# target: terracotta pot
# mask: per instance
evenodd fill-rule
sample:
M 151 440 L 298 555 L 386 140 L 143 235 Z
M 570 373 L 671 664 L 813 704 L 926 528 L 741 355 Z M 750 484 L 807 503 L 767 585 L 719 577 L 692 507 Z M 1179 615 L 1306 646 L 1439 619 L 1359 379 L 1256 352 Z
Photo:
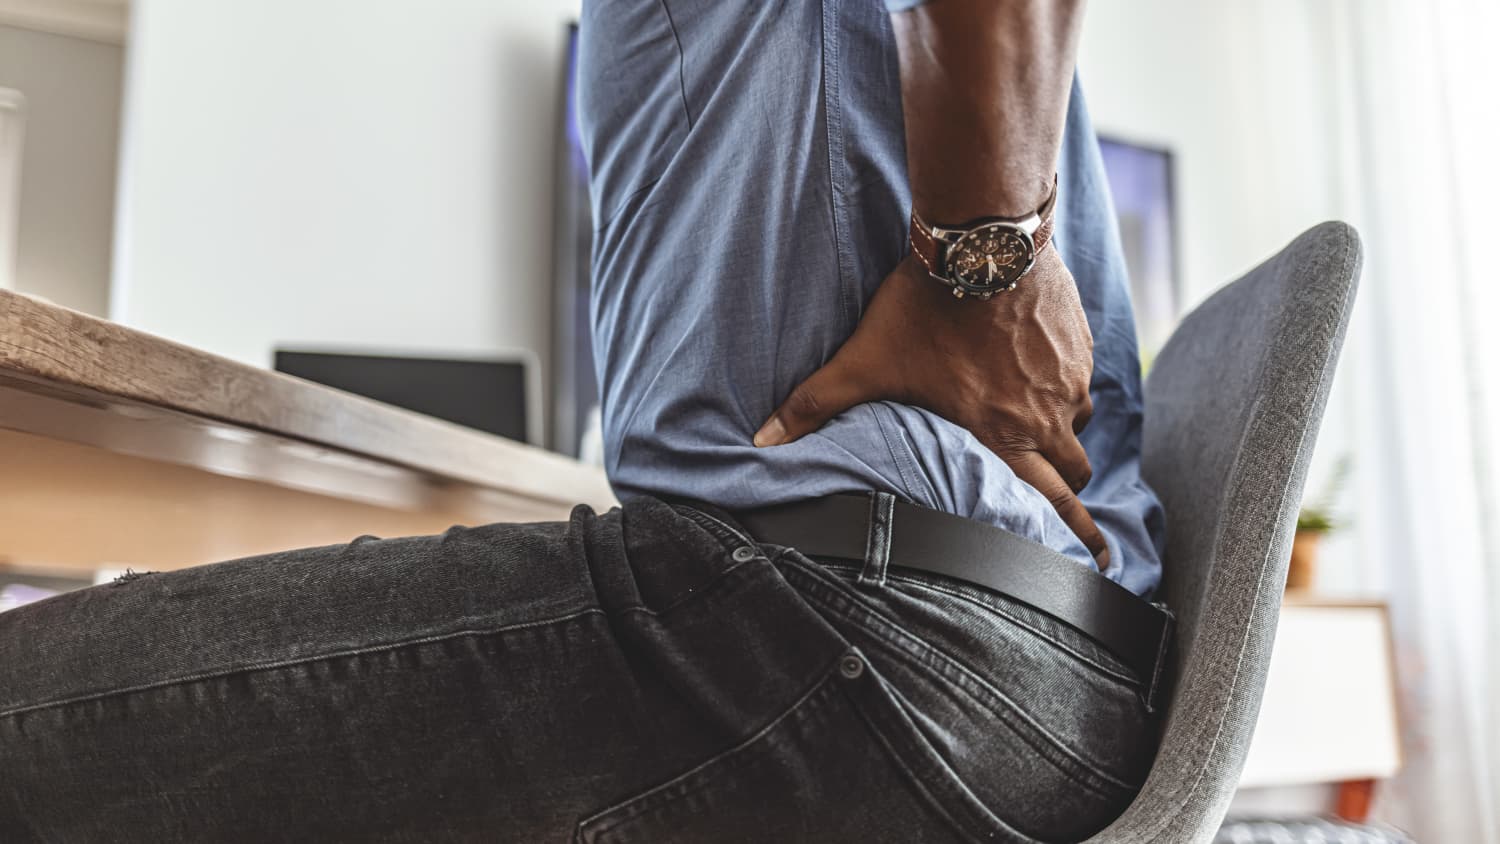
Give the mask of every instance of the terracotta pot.
M 1312 588 L 1315 577 L 1317 551 L 1323 534 L 1319 532 L 1299 530 L 1295 532 L 1286 586 L 1287 590 L 1307 590 Z

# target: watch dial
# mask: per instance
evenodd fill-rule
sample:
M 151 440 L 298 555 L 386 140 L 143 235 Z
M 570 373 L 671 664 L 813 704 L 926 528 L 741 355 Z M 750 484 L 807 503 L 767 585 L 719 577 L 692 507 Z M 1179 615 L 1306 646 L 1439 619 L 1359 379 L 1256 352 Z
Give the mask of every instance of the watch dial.
M 1010 224 L 998 223 L 972 230 L 947 248 L 946 257 L 950 278 L 975 291 L 1005 290 L 1011 288 L 1031 264 L 1033 256 L 1033 243 L 1021 230 Z

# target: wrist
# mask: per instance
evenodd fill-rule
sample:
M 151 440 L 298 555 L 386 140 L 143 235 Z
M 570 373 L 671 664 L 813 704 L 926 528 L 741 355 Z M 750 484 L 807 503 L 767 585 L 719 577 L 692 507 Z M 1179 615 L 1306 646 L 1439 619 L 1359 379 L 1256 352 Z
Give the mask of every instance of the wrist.
M 912 187 L 913 209 L 928 221 L 958 223 L 984 217 L 1021 218 L 1034 212 L 1048 200 L 1055 183 L 1055 171 L 1045 168 L 1012 168 L 1022 172 L 1000 174 L 988 180 L 983 177 L 974 180 L 972 172 L 969 180 L 948 190 Z

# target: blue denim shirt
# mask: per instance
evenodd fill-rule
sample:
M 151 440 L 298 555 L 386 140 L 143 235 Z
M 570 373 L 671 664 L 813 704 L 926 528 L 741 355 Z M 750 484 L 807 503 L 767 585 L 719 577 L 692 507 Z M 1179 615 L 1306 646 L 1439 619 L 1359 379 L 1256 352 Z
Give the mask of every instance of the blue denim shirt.
M 688 496 L 735 510 L 836 493 L 880 489 L 916 503 L 989 523 L 1047 545 L 1093 568 L 1093 559 L 1047 501 L 966 430 L 926 410 L 891 402 L 860 404 L 796 443 L 757 450 L 751 435 L 793 388 L 827 360 L 854 329 L 871 294 L 905 253 L 909 200 L 896 52 L 888 16 L 878 1 L 802 0 L 779 4 L 741 4 L 710 0 L 585 3 L 580 30 L 579 119 L 590 166 L 595 225 L 592 312 L 608 474 L 620 498 L 649 494 Z M 1160 504 L 1140 476 L 1141 378 L 1124 264 L 1096 140 L 1076 83 L 1060 158 L 1056 245 L 1075 277 L 1095 343 L 1092 420 L 1081 436 L 1094 476 L 1081 497 L 1108 541 L 1112 563 L 1105 575 L 1141 595 L 1159 583 L 1163 522 Z

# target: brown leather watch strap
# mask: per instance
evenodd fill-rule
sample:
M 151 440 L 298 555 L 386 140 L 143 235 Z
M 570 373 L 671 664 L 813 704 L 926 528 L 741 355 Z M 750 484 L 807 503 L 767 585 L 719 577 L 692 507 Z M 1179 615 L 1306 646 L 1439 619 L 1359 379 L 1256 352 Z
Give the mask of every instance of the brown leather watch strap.
M 1034 255 L 1040 255 L 1047 245 L 1054 229 L 1055 209 L 1058 196 L 1058 177 L 1054 174 L 1054 183 L 1050 194 L 1036 213 L 1041 219 L 1038 228 L 1031 234 L 1034 247 Z
M 1055 215 L 1049 211 L 1043 218 L 1041 224 L 1033 235 L 1034 251 L 1039 256 L 1049 243 L 1054 227 Z
M 910 218 L 909 235 L 910 242 L 913 252 L 923 264 L 928 273 L 935 276 L 939 275 L 938 265 L 939 257 L 939 244 L 933 238 L 930 231 L 922 222 L 914 209 Z

